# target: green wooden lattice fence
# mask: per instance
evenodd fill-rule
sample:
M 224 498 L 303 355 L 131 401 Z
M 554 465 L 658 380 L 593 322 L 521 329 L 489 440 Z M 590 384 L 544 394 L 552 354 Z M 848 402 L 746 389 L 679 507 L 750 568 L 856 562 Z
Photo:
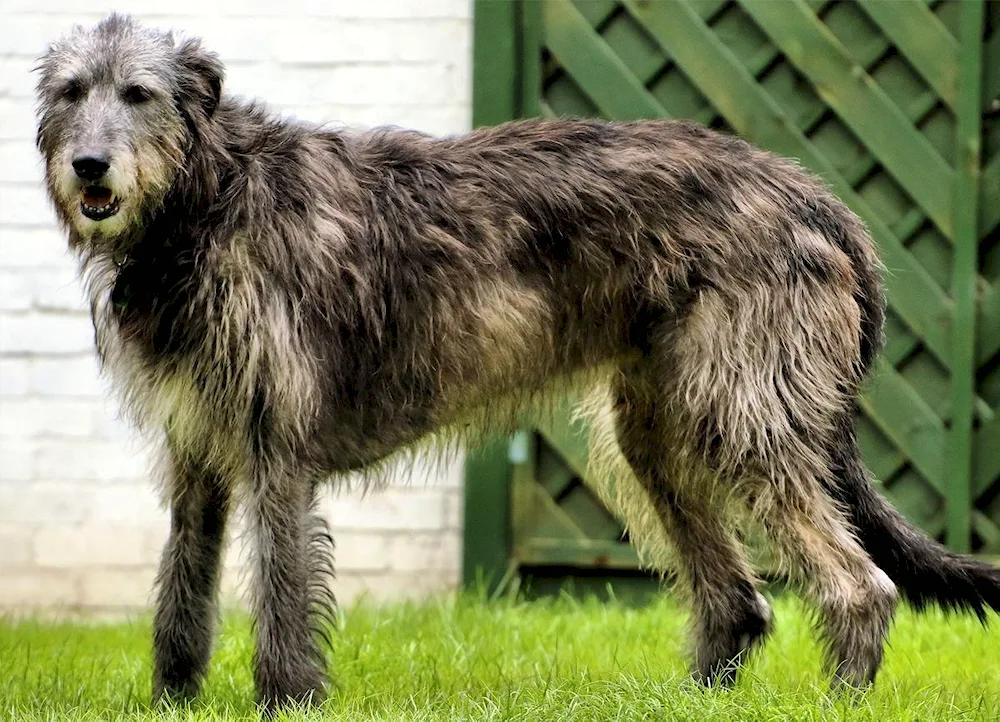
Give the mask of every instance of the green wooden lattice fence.
M 869 226 L 888 269 L 887 347 L 864 398 L 856 426 L 866 459 L 892 503 L 920 526 L 955 549 L 1000 553 L 1000 2 L 900 0 L 833 2 L 818 0 L 481 0 L 476 3 L 474 113 L 477 126 L 519 117 L 576 115 L 621 119 L 657 117 L 689 118 L 744 137 L 765 148 L 792 157 L 821 175 Z M 471 579 L 479 568 L 497 571 L 523 564 L 634 569 L 636 558 L 622 538 L 622 526 L 602 508 L 586 485 L 586 444 L 568 424 L 556 429 L 531 429 L 471 456 L 467 470 L 466 577 Z

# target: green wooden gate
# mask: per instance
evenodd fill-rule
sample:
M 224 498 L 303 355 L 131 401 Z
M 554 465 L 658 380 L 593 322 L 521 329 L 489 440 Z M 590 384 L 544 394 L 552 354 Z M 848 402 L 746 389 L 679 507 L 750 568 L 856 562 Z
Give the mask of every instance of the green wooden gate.
M 622 119 L 653 117 L 689 118 L 742 136 L 763 147 L 796 159 L 821 175 L 869 226 L 888 269 L 888 344 L 856 423 L 867 462 L 893 503 L 914 522 L 955 549 L 1000 553 L 1000 2 L 900 0 L 827 1 L 812 0 L 479 0 L 475 5 L 474 120 L 480 126 L 519 117 L 577 115 Z M 465 577 L 472 580 L 480 568 L 495 572 L 523 565 L 634 569 L 637 560 L 621 537 L 622 526 L 604 510 L 585 483 L 586 445 L 570 425 L 557 429 L 529 430 L 471 456 L 467 468 Z

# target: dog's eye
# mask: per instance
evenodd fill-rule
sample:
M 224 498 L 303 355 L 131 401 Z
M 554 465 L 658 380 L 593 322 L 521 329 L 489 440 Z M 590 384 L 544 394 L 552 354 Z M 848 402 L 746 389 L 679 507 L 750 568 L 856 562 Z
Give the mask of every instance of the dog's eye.
M 151 99 L 152 95 L 148 89 L 139 85 L 133 85 L 126 88 L 123 93 L 123 96 L 126 101 L 132 104 L 141 104 Z
M 66 100 L 70 102 L 76 102 L 83 96 L 84 92 L 82 85 L 76 82 L 70 82 L 61 90 L 61 96 Z

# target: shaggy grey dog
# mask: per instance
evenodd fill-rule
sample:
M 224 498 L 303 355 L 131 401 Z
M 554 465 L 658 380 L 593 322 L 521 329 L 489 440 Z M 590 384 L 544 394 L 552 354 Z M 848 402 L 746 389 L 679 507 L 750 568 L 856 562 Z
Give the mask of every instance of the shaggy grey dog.
M 287 700 L 319 700 L 326 684 L 325 658 L 316 636 L 329 603 L 330 537 L 312 509 L 323 481 L 372 466 L 428 437 L 456 441 L 509 429 L 523 408 L 539 408 L 567 389 L 597 389 L 586 409 L 629 472 L 616 497 L 634 535 L 655 551 L 669 538 L 695 609 L 696 674 L 708 684 L 732 682 L 739 663 L 766 638 L 771 615 L 729 516 L 744 510 L 764 527 L 818 609 L 833 672 L 840 685 L 863 686 L 874 680 L 897 597 L 976 612 L 1000 606 L 1000 573 L 942 548 L 909 526 L 876 492 L 860 459 L 851 424 L 855 396 L 882 342 L 883 300 L 876 250 L 858 219 L 819 182 L 796 165 L 688 122 L 523 121 L 443 140 L 394 129 L 352 134 L 275 119 L 260 106 L 222 95 L 223 67 L 201 47 L 113 16 L 54 44 L 41 62 L 39 147 L 45 157 L 49 192 L 88 281 L 99 353 L 132 416 L 164 437 L 165 492 L 173 518 L 159 576 L 154 645 L 156 697 L 195 695 L 209 660 L 222 541 L 229 511 L 238 500 L 247 506 L 254 544 L 255 679 L 260 700 L 271 709 Z

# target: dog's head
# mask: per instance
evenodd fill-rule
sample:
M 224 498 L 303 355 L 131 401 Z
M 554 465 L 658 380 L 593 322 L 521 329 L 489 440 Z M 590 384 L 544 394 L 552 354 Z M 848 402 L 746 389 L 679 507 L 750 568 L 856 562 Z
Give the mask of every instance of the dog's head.
M 203 50 L 197 41 L 176 42 L 172 35 L 139 26 L 128 17 L 112 15 L 90 30 L 80 28 L 53 44 L 40 61 L 37 91 L 39 104 L 38 148 L 44 154 L 48 189 L 60 217 L 84 242 L 95 243 L 122 235 L 142 223 L 145 215 L 160 204 L 174 182 L 195 139 L 206 131 L 220 100 L 223 70 L 219 59 Z

